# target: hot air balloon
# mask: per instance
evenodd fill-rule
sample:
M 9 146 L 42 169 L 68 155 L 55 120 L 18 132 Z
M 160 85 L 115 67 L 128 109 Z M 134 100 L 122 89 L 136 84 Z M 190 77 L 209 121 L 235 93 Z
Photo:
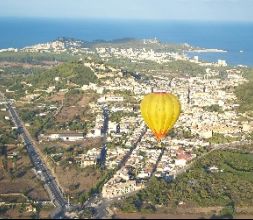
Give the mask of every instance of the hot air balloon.
M 145 96 L 141 102 L 140 106 L 141 114 L 145 122 L 154 134 L 159 142 L 166 136 L 168 132 L 172 129 L 178 118 L 181 110 L 181 106 L 179 101 L 177 97 L 170 93 L 161 92 L 157 93 L 151 93 Z

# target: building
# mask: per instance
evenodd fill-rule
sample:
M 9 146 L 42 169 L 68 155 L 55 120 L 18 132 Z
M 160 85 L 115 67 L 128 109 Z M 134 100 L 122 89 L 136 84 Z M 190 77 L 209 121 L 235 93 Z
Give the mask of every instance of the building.
M 82 133 L 63 133 L 65 134 L 57 133 L 53 133 L 51 134 L 43 135 L 43 133 L 40 137 L 41 139 L 49 141 L 55 141 L 57 140 L 69 142 L 82 141 L 84 140 L 84 134 Z
M 225 60 L 218 60 L 218 66 L 225 66 L 223 67 L 227 66 L 227 64 Z
M 84 154 L 79 154 L 75 159 L 77 164 L 79 164 L 81 168 L 84 168 L 88 166 L 92 166 L 96 165 L 100 154 L 100 149 L 94 148 L 89 150 Z
M 101 128 L 94 128 L 96 129 L 92 129 L 87 135 L 86 134 L 87 138 L 91 138 L 100 137 L 102 136 Z
M 199 61 L 199 57 L 198 56 L 194 56 L 193 59 L 194 62 L 198 63 Z
M 181 149 L 177 151 L 177 159 L 175 161 L 175 165 L 181 167 L 187 166 L 186 165 L 187 161 L 191 160 L 192 156 L 188 153 L 186 153 L 183 149 L 182 151 Z
M 121 96 L 102 96 L 102 97 L 98 99 L 98 103 L 113 102 L 123 102 L 124 100 L 125 99 Z

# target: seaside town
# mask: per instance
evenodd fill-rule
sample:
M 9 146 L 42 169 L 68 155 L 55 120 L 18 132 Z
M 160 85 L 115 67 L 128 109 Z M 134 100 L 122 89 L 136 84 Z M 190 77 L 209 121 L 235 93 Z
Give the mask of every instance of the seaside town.
M 64 88 L 58 89 L 56 84 L 65 80 L 63 76 L 55 75 L 54 81 L 49 84 L 47 88 L 40 88 L 32 89 L 33 85 L 28 81 L 22 80 L 22 85 L 27 89 L 24 97 L 20 97 L 19 100 L 11 99 L 11 103 L 18 106 L 32 103 L 42 97 L 57 96 L 61 94 L 66 94 L 71 90 L 79 91 L 85 94 L 94 93 L 97 98 L 89 103 L 89 111 L 96 117 L 86 133 L 79 129 L 75 131 L 50 130 L 39 135 L 37 145 L 52 145 L 56 142 L 67 144 L 79 143 L 89 139 L 102 139 L 101 143 L 80 153 L 69 159 L 69 165 L 76 164 L 79 170 L 100 165 L 106 170 L 114 170 L 113 176 L 104 183 L 100 195 L 104 199 L 112 199 L 129 195 L 144 189 L 146 184 L 151 177 L 161 178 L 168 182 L 176 178 L 178 174 L 184 172 L 194 159 L 200 157 L 215 148 L 228 143 L 238 143 L 247 139 L 247 135 L 253 132 L 253 123 L 247 120 L 247 116 L 237 112 L 239 104 L 233 89 L 247 81 L 240 69 L 228 66 L 225 60 L 219 60 L 215 63 L 201 62 L 197 56 L 190 58 L 183 52 L 157 52 L 152 49 L 147 49 L 100 47 L 91 50 L 79 41 L 54 41 L 54 42 L 27 47 L 18 50 L 11 48 L 0 52 L 11 51 L 15 52 L 48 53 L 65 53 L 86 55 L 88 59 L 78 59 L 84 66 L 90 69 L 99 80 L 99 83 L 89 83 L 82 85 L 67 84 Z M 160 147 L 151 131 L 146 126 L 141 116 L 139 104 L 145 95 L 152 92 L 162 92 L 174 93 L 179 99 L 181 104 L 181 113 L 179 119 L 170 133 L 162 142 Z M 150 77 L 144 78 L 142 73 L 131 73 L 106 63 L 110 58 L 129 59 L 133 62 L 151 61 L 160 64 L 176 61 L 185 61 L 197 64 L 205 69 L 205 74 L 194 76 L 180 76 L 176 77 L 164 76 L 154 74 Z M 52 112 L 56 115 L 61 113 L 64 103 L 56 104 L 39 103 L 35 108 L 42 109 L 36 117 L 45 117 Z M 5 120 L 12 120 L 5 110 L 6 101 L 3 97 L 0 103 L 2 112 L 6 112 Z M 143 40 L 143 44 L 160 44 L 156 39 L 152 40 Z M 48 153 L 47 157 L 55 158 L 63 153 Z M 95 55 L 105 62 L 98 63 L 91 58 Z M 6 96 L 16 92 L 6 88 L 4 92 Z M 28 122 L 24 122 L 28 130 L 32 125 Z M 223 67 L 226 69 L 221 71 L 216 67 Z M 210 167 L 211 170 L 217 170 L 217 167 Z M 69 106 L 73 109 L 77 106 Z M 221 74 L 225 74 L 225 79 Z M 37 173 L 42 172 L 37 169 Z

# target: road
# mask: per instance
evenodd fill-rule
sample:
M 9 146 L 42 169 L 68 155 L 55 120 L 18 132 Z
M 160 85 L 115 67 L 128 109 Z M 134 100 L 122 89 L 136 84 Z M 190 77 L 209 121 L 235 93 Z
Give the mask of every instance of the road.
M 55 205 L 57 207 L 55 212 L 52 217 L 61 217 L 61 214 L 63 214 L 67 207 L 67 203 L 64 197 L 60 188 L 56 182 L 54 177 L 41 158 L 40 154 L 39 153 L 36 148 L 36 146 L 33 141 L 29 133 L 26 129 L 16 110 L 12 105 L 11 102 L 6 99 L 2 93 L 0 93 L 2 97 L 6 102 L 5 106 L 8 112 L 11 117 L 14 124 L 17 128 L 20 135 L 26 148 L 30 158 L 37 172 L 41 179 L 44 183 L 44 185 L 49 194 L 51 200 Z
M 103 109 L 103 115 L 104 119 L 103 126 L 101 130 L 101 134 L 103 135 L 102 147 L 100 155 L 98 161 L 98 165 L 103 169 L 105 169 L 105 165 L 107 152 L 106 137 L 108 129 L 109 119 L 109 111 L 107 106 L 104 106 Z

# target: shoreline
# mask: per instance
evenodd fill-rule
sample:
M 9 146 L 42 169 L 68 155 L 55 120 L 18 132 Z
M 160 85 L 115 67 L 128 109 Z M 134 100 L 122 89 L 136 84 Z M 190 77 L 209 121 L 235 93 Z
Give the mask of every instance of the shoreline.
M 229 51 L 218 49 L 195 49 L 193 50 L 189 50 L 186 52 L 195 53 L 226 53 Z

